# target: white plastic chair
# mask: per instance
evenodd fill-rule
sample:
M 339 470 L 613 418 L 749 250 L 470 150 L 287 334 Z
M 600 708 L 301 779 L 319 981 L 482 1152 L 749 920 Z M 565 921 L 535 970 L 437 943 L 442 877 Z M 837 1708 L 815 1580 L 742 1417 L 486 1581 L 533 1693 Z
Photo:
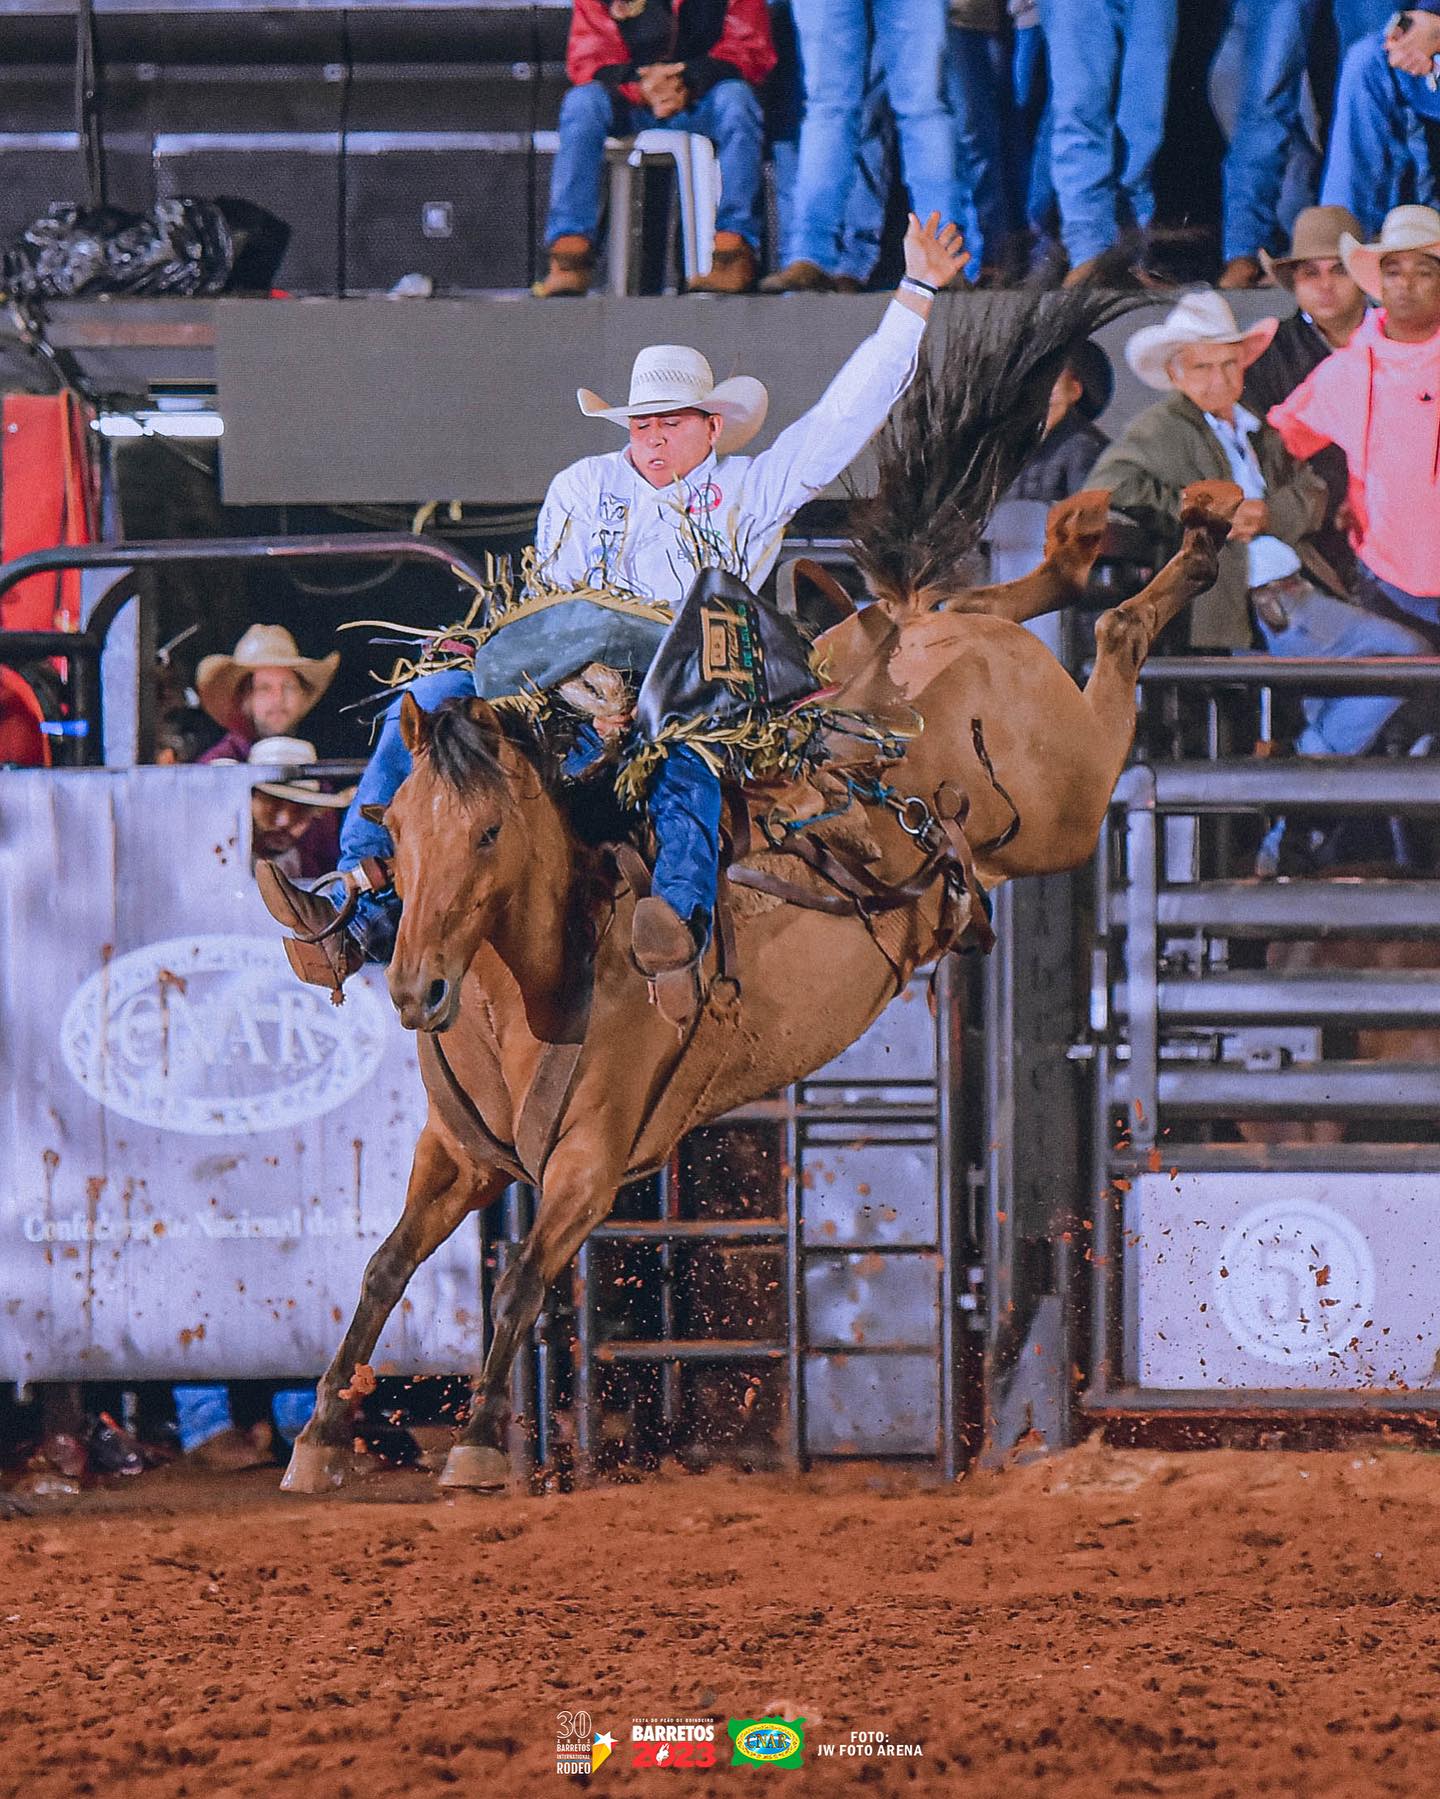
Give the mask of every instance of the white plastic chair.
M 658 128 L 641 131 L 632 139 L 606 139 L 609 174 L 608 283 L 611 294 L 623 295 L 629 292 L 634 177 L 650 161 L 667 161 L 674 166 L 680 214 L 683 270 L 686 281 L 711 270 L 716 215 L 721 193 L 720 170 L 712 143 L 706 138 L 686 131 Z

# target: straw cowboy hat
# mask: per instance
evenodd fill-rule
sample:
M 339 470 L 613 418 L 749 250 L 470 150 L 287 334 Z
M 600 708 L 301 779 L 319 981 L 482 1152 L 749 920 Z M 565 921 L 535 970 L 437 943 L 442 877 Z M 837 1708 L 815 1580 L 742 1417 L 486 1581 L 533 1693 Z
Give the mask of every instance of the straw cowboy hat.
M 589 389 L 576 390 L 580 410 L 588 417 L 602 417 L 623 425 L 631 418 L 689 409 L 720 415 L 725 422 L 716 447 L 717 456 L 735 453 L 761 429 L 768 406 L 768 393 L 762 382 L 750 376 L 735 376 L 716 385 L 710 363 L 698 350 L 680 345 L 656 345 L 639 351 L 633 363 L 627 404 L 610 405 Z
M 202 659 L 195 674 L 195 690 L 203 709 L 226 729 L 233 729 L 243 721 L 239 698 L 243 683 L 259 668 L 293 669 L 310 696 L 306 711 L 311 710 L 331 684 L 340 662 L 338 651 L 322 659 L 303 658 L 291 633 L 282 626 L 254 624 L 244 633 L 232 655 L 211 655 Z
M 1268 316 L 1242 331 L 1228 303 L 1217 291 L 1200 290 L 1184 294 L 1162 323 L 1135 332 L 1125 346 L 1125 360 L 1140 380 L 1153 389 L 1168 391 L 1174 387 L 1168 367 L 1178 351 L 1193 344 L 1235 344 L 1243 346 L 1243 359 L 1247 367 L 1263 353 L 1273 339 L 1279 320 Z
M 1273 258 L 1263 248 L 1259 254 L 1261 263 L 1274 285 L 1288 288 L 1292 287 L 1295 266 L 1306 261 L 1341 259 L 1341 241 L 1347 236 L 1358 238 L 1362 230 L 1359 222 L 1349 210 L 1341 206 L 1325 205 L 1304 208 L 1295 218 L 1290 249 L 1282 256 Z
M 1381 299 L 1380 261 L 1387 254 L 1399 251 L 1423 251 L 1440 260 L 1440 211 L 1424 205 L 1408 204 L 1394 208 L 1384 219 L 1379 240 L 1371 244 L 1361 243 L 1356 235 L 1345 233 L 1340 240 L 1340 255 L 1348 272 L 1365 293 L 1375 300 Z
M 354 785 L 339 792 L 326 791 L 318 778 L 305 777 L 287 781 L 264 781 L 255 783 L 254 791 L 272 797 L 327 809 L 347 808 L 356 791 Z M 252 747 L 248 766 L 267 765 L 282 768 L 313 765 L 319 759 L 314 745 L 308 741 L 290 737 L 273 737 L 259 741 Z

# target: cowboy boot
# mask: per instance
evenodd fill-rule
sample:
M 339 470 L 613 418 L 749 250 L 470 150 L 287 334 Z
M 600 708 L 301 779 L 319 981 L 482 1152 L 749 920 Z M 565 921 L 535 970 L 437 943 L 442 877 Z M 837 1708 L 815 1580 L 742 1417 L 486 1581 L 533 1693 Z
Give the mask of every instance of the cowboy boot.
M 316 943 L 292 936 L 283 945 L 293 971 L 301 981 L 327 989 L 335 1003 L 341 1003 L 343 983 L 365 963 L 364 950 L 343 926 Z M 331 900 L 298 886 L 273 863 L 261 861 L 255 870 L 259 893 L 272 918 L 288 928 L 311 939 L 335 924 L 340 911 Z
M 683 1032 L 693 1020 L 701 1005 L 700 953 L 693 930 L 665 899 L 652 895 L 637 901 L 632 922 L 632 953 L 635 964 L 648 982 L 651 1000 L 666 1020 Z
M 762 280 L 759 285 L 761 293 L 780 294 L 795 292 L 835 292 L 835 279 L 818 265 L 808 259 L 797 259 Z
M 1257 258 L 1250 255 L 1240 255 L 1228 261 L 1216 284 L 1221 290 L 1237 290 L 1256 289 L 1265 285 L 1265 272 Z
M 556 238 L 550 246 L 549 268 L 546 277 L 531 289 L 536 298 L 581 297 L 588 293 L 595 268 L 593 248 L 589 239 L 575 234 L 567 234 Z
M 712 267 L 708 273 L 695 276 L 686 285 L 687 294 L 704 293 L 729 295 L 749 292 L 756 285 L 757 267 L 755 253 L 747 241 L 736 232 L 716 231 L 712 256 Z

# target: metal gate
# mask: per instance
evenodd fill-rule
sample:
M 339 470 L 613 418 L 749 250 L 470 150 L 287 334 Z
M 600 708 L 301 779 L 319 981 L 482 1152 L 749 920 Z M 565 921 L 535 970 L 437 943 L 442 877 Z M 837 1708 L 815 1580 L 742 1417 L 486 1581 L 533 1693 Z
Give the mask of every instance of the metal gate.
M 1266 880 L 1213 878 L 1227 833 L 1260 815 L 1440 819 L 1440 770 L 1432 761 L 1301 759 L 1135 765 L 1123 775 L 1097 861 L 1094 1011 L 1096 1196 L 1094 1212 L 1090 1408 L 1096 1410 L 1430 1410 L 1440 1405 L 1440 1293 L 1432 1276 L 1440 1237 L 1440 1064 L 1435 1046 L 1375 1035 L 1440 1026 L 1440 956 L 1423 948 L 1440 937 L 1440 881 L 1377 877 Z

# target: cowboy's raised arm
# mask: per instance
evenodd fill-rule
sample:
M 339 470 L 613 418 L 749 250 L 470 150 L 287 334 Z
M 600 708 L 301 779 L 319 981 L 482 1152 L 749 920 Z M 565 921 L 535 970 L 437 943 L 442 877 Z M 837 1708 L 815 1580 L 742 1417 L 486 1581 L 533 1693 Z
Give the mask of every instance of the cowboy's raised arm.
M 880 428 L 890 410 L 914 377 L 920 344 L 931 309 L 933 292 L 943 288 L 968 261 L 959 229 L 952 223 L 941 228 L 936 213 L 924 224 L 912 213 L 904 245 L 906 276 L 875 332 L 854 351 L 814 406 L 780 435 L 771 447 L 754 458 L 746 480 L 747 504 L 757 516 L 779 525 L 836 479 Z

